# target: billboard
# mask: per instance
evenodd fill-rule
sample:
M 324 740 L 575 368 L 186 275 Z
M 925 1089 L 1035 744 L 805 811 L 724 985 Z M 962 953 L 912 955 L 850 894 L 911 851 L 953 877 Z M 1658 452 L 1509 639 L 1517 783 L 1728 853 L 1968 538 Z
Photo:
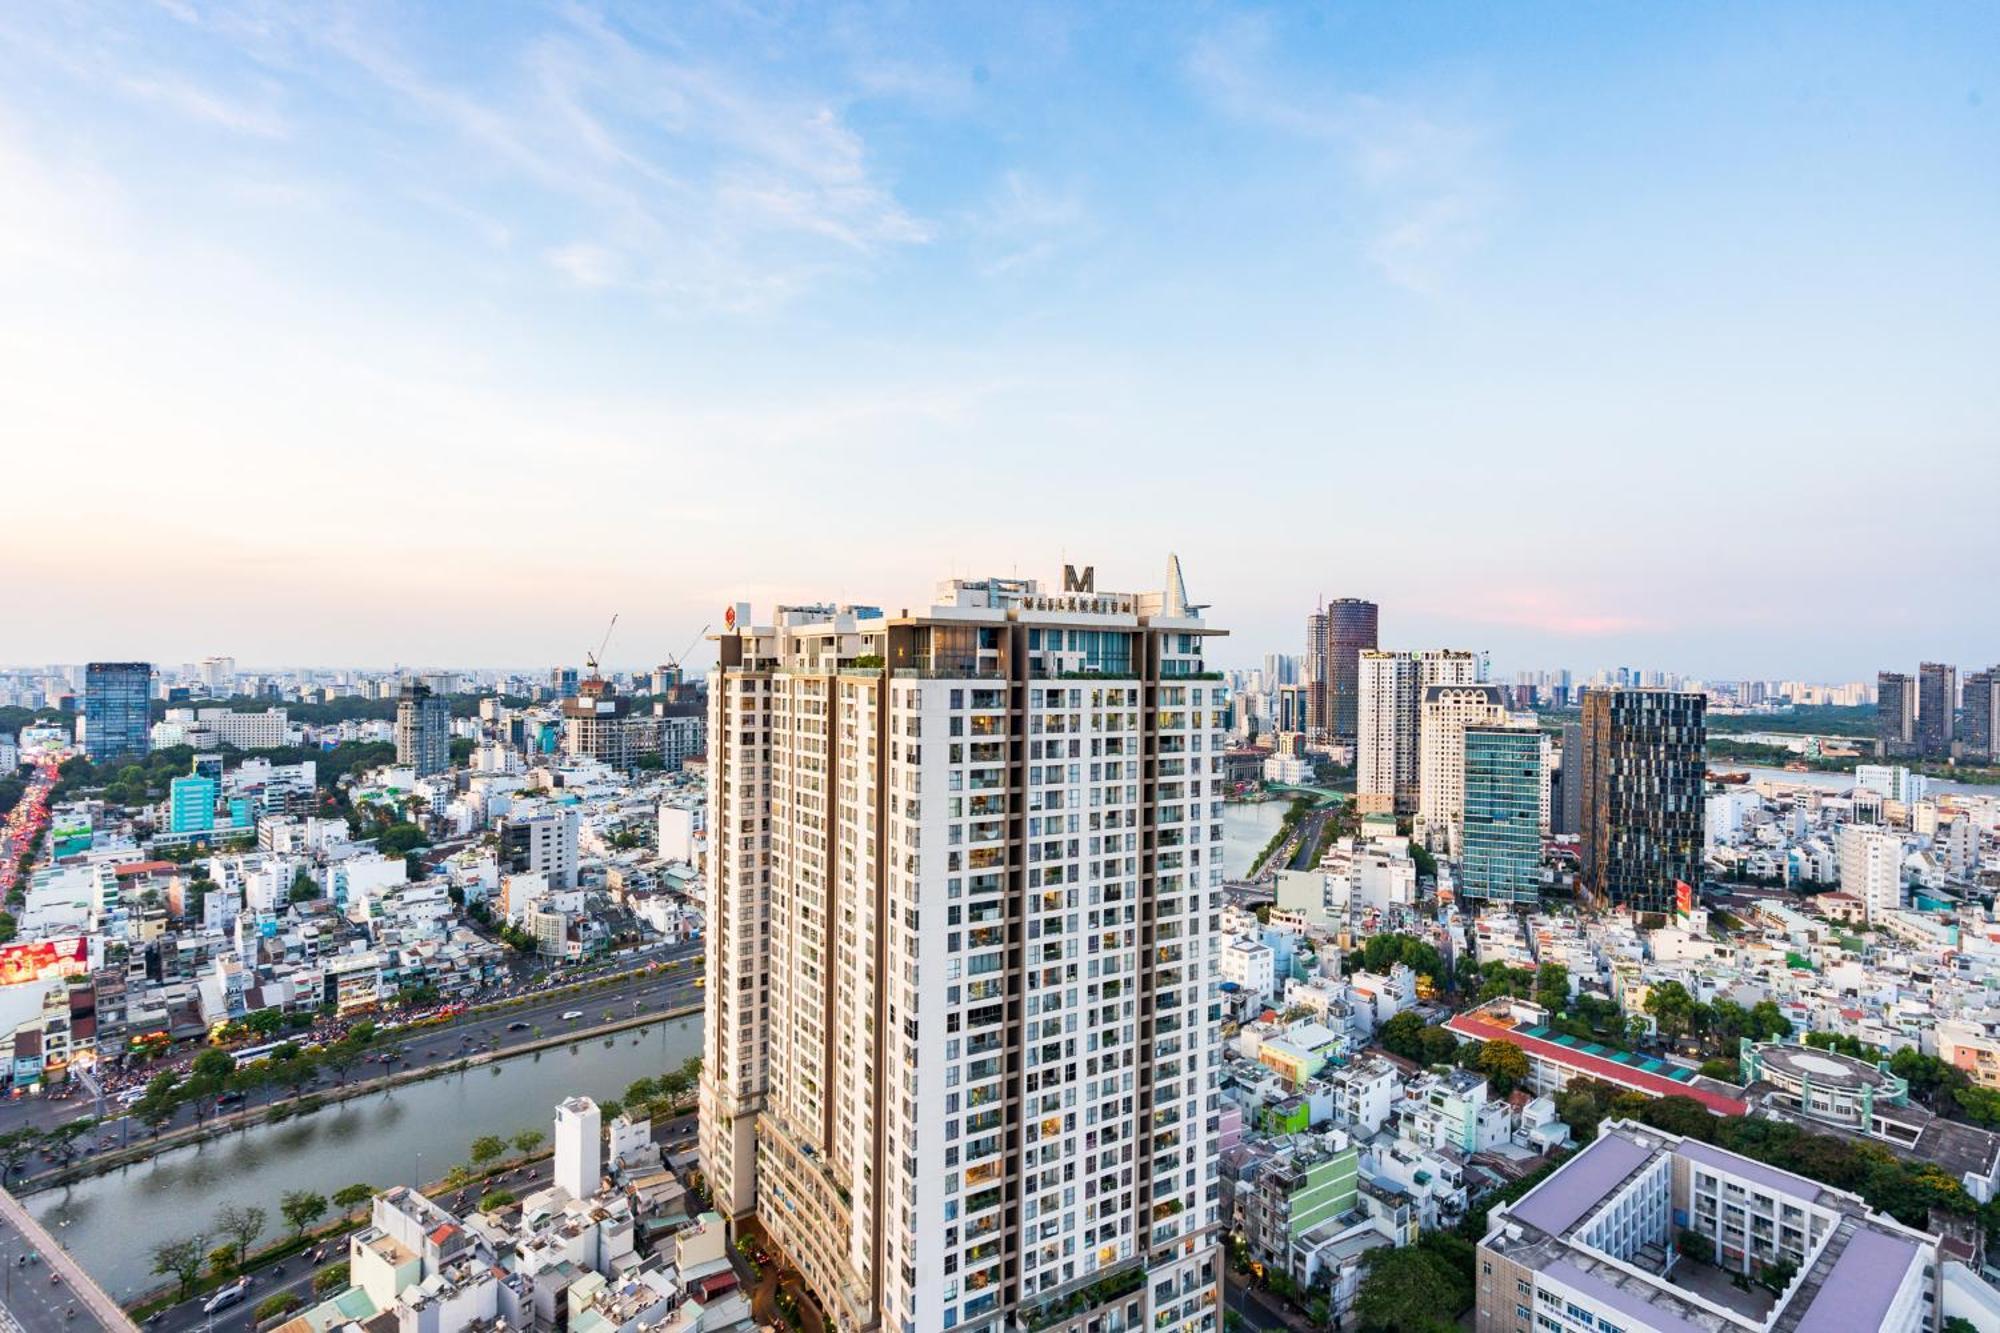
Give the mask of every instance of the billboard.
M 1683 881 L 1675 881 L 1675 908 L 1676 914 L 1684 923 L 1692 916 L 1694 891 L 1691 886 Z
M 20 942 L 0 946 L 0 987 L 83 974 L 89 971 L 88 939 L 78 936 Z

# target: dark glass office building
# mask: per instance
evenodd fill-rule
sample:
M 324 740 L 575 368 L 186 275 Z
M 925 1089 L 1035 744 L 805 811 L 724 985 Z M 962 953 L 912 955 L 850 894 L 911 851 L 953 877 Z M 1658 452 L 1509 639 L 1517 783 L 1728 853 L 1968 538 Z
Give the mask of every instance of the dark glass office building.
M 1379 608 L 1372 602 L 1355 598 L 1340 598 L 1308 617 L 1307 637 L 1308 733 L 1316 740 L 1354 742 L 1358 734 L 1359 666 L 1361 651 L 1378 649 Z
M 1675 881 L 1698 882 L 1703 846 L 1705 695 L 1657 689 L 1588 690 L 1583 696 L 1582 727 L 1581 889 L 1598 903 L 1663 914 L 1672 911 Z
M 87 664 L 84 705 L 86 755 L 93 764 L 145 758 L 150 749 L 150 703 L 152 666 L 143 662 L 96 662 Z

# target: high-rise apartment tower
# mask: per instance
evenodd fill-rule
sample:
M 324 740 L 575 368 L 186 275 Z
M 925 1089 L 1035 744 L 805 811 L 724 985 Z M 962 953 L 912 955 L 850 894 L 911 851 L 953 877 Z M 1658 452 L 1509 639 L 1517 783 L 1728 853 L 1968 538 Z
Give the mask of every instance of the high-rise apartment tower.
M 1877 678 L 1877 728 L 1878 752 L 1885 756 L 1905 756 L 1914 752 L 1917 738 L 1917 690 L 1915 680 L 1906 673 L 1880 672 Z
M 732 607 L 711 674 L 707 996 L 700 1149 L 717 1208 L 736 1222 L 756 1216 L 843 1330 L 996 1330 L 1005 1327 L 1195 1329 L 1219 1326 L 1216 999 L 1226 691 L 1202 657 L 1211 629 L 1186 597 L 1175 561 L 1163 593 L 1096 592 L 1091 572 L 1066 571 L 1062 592 L 1025 579 L 945 580 L 928 612 L 887 615 L 873 606 L 780 606 L 765 625 Z
M 1951 755 L 1956 732 L 1955 715 L 1958 699 L 1958 682 L 1956 666 L 1926 661 L 1919 666 L 1917 696 L 1917 741 L 1919 753 L 1926 757 L 1945 758 Z
M 448 700 L 421 683 L 406 682 L 399 692 L 394 732 L 398 764 L 411 767 L 421 777 L 444 771 L 450 766 L 450 709 Z

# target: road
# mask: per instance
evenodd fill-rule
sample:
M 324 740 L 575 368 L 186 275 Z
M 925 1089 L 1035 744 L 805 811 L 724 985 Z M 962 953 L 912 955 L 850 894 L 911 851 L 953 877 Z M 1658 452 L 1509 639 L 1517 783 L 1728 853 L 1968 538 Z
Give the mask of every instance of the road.
M 132 1325 L 123 1312 L 48 1235 L 10 1194 L 0 1191 L 0 1304 L 0 1326 L 12 1333 L 131 1333 Z
M 1326 823 L 1340 809 L 1337 803 L 1333 806 L 1311 810 L 1301 818 L 1298 828 L 1298 842 L 1288 868 L 1295 870 L 1312 870 L 1318 863 L 1317 854 L 1320 850 L 1320 840 Z
M 302 1309 L 315 1302 L 311 1286 L 314 1274 L 347 1262 L 348 1250 L 346 1237 L 328 1243 L 326 1257 L 317 1265 L 298 1255 L 278 1265 L 256 1271 L 246 1298 L 211 1316 L 202 1311 L 207 1295 L 168 1308 L 146 1323 L 146 1328 L 161 1333 L 255 1333 L 255 1307 L 276 1295 L 288 1292 L 299 1296 Z M 547 1158 L 478 1187 L 480 1192 L 504 1187 L 519 1196 L 548 1184 L 553 1164 Z M 654 1136 L 668 1155 L 691 1147 L 695 1141 L 696 1117 L 691 1113 L 654 1127 Z M 469 1189 L 461 1192 L 435 1190 L 431 1196 L 448 1211 L 473 1206 L 480 1194 Z M 30 1329 L 27 1333 L 54 1333 L 50 1330 Z
M 14 888 L 20 856 L 29 849 L 48 821 L 50 793 L 59 779 L 57 756 L 44 754 L 34 759 L 35 771 L 21 799 L 0 824 L 0 900 Z
M 446 1065 L 478 1052 L 501 1054 L 573 1027 L 584 1028 L 641 1013 L 662 1012 L 701 1003 L 702 990 L 693 983 L 701 972 L 686 961 L 701 951 L 703 943 L 694 940 L 649 954 L 647 962 L 678 962 L 678 969 L 658 974 L 635 973 L 616 984 L 577 995 L 539 996 L 497 1011 L 471 1014 L 438 1026 L 384 1032 L 378 1039 L 379 1045 L 400 1047 L 402 1055 L 393 1065 L 365 1061 L 348 1074 L 349 1081 Z M 81 1095 L 65 1098 L 21 1098 L 0 1105 L 0 1133 L 30 1125 L 44 1129 L 97 1111 L 93 1099 Z M 139 1140 L 148 1130 L 113 1107 L 95 1141 L 99 1149 Z M 194 1124 L 193 1108 L 182 1105 L 164 1131 Z M 36 1172 L 56 1164 L 47 1154 L 38 1154 L 23 1163 L 24 1171 Z M 324 1074 L 310 1090 L 328 1092 L 336 1086 L 331 1075 Z M 561 1014 L 574 1010 L 583 1013 L 580 1019 L 564 1020 Z
M 1254 1288 L 1240 1275 L 1225 1269 L 1223 1297 L 1225 1309 L 1241 1318 L 1245 1327 L 1265 1333 L 1301 1333 L 1309 1327 L 1303 1319 L 1288 1319 L 1279 1302 L 1264 1291 Z

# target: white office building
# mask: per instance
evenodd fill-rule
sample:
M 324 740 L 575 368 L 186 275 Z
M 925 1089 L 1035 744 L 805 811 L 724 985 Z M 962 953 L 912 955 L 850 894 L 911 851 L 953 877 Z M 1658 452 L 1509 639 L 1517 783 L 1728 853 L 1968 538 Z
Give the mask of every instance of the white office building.
M 575 1200 L 588 1200 L 596 1197 L 602 1185 L 601 1113 L 595 1102 L 587 1096 L 576 1096 L 559 1103 L 554 1126 L 552 1183 Z
M 1902 905 L 1903 877 L 1903 840 L 1898 833 L 1875 825 L 1847 824 L 1839 830 L 1838 851 L 1841 891 L 1864 902 L 1869 922 L 1879 921 L 1884 913 L 1898 910 Z

